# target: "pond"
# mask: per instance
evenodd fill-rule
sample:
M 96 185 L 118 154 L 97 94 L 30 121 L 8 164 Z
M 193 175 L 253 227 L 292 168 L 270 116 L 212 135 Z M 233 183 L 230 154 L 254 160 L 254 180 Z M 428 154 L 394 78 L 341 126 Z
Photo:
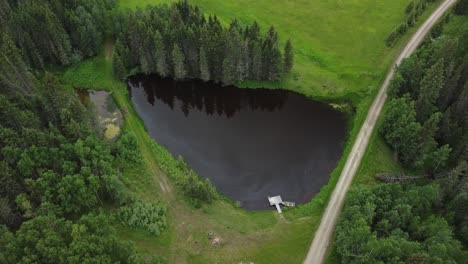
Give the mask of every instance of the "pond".
M 97 115 L 97 120 L 105 138 L 109 140 L 115 140 L 120 133 L 120 129 L 123 123 L 123 116 L 119 109 L 115 103 L 110 92 L 103 91 L 87 90 L 82 90 L 78 89 L 76 92 L 80 98 L 81 102 L 88 106 L 92 104 L 95 111 Z
M 202 177 L 208 178 L 221 193 L 240 203 L 242 207 L 251 210 L 265 209 L 269 208 L 267 196 L 281 195 L 283 200 L 301 203 L 310 201 L 328 181 L 329 175 L 336 165 L 342 153 L 346 132 L 346 115 L 323 103 L 313 101 L 298 93 L 280 89 L 244 89 L 231 86 L 226 87 L 213 83 L 208 83 L 197 80 L 183 81 L 176 81 L 155 76 L 133 76 L 128 81 L 128 87 L 131 100 L 137 112 L 142 119 L 150 135 L 176 157 L 182 156 L 192 169 Z

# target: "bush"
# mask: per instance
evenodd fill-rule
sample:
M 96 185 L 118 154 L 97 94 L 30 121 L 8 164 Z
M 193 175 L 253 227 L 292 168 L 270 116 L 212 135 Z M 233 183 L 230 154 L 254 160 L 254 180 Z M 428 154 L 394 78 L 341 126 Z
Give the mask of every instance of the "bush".
M 121 207 L 119 211 L 118 216 L 119 220 L 124 224 L 132 228 L 142 229 L 156 236 L 160 235 L 163 230 L 167 227 L 166 220 L 166 208 L 160 204 L 146 203 L 137 200 L 131 204 Z
M 179 169 L 183 172 L 183 176 L 177 181 L 177 185 L 180 186 L 183 193 L 186 197 L 190 204 L 196 208 L 199 208 L 203 202 L 210 203 L 216 198 L 216 191 L 214 187 L 208 179 L 202 179 L 192 170 L 189 167 L 181 157 L 179 157 L 178 164 Z
M 129 161 L 134 163 L 138 163 L 138 164 L 142 162 L 142 158 L 135 136 L 131 133 L 127 131 L 125 131 L 120 137 L 115 146 L 115 150 L 117 158 L 122 160 L 123 161 Z
M 454 8 L 454 13 L 457 15 L 466 15 L 468 12 L 468 0 L 460 0 L 456 5 Z
M 413 27 L 419 16 L 423 13 L 426 8 L 428 4 L 434 2 L 433 0 L 421 0 L 417 1 L 413 0 L 406 6 L 405 12 L 407 16 L 405 22 L 401 24 L 394 30 L 390 33 L 386 40 L 386 45 L 389 47 L 393 46 L 396 41 L 407 32 L 408 27 Z
M 215 188 L 208 179 L 201 179 L 193 170 L 192 171 L 180 155 L 178 159 L 176 159 L 163 147 L 155 143 L 152 144 L 153 152 L 161 169 L 175 182 L 190 205 L 196 208 L 200 208 L 202 203 L 210 203 L 217 198 L 217 193 Z

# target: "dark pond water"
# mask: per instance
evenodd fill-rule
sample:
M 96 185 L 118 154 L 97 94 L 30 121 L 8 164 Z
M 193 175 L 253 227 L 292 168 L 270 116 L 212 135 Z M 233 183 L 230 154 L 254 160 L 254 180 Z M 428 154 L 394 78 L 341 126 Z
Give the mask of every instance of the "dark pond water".
M 269 207 L 267 196 L 281 195 L 284 200 L 299 203 L 308 202 L 328 180 L 330 174 L 341 155 L 346 132 L 346 120 L 345 115 L 324 104 L 310 100 L 302 95 L 284 90 L 252 89 L 242 89 L 234 87 L 223 87 L 216 84 L 197 81 L 187 81 L 181 82 L 150 76 L 133 76 L 128 83 L 131 100 L 147 128 L 150 135 L 160 144 L 164 146 L 175 156 L 181 155 L 184 159 L 200 176 L 209 178 L 219 191 L 241 204 L 245 209 L 265 209 Z

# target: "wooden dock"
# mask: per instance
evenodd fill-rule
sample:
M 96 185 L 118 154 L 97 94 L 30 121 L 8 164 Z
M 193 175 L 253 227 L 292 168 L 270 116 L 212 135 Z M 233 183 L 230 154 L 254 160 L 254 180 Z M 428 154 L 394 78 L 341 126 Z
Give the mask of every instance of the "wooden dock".
M 281 204 L 287 207 L 294 207 L 295 205 L 295 203 L 294 202 L 282 201 L 282 200 L 281 196 L 277 195 L 279 196 L 274 196 L 272 197 L 268 196 L 268 200 L 271 206 L 275 206 L 279 214 L 282 214 L 282 210 L 280 206 Z

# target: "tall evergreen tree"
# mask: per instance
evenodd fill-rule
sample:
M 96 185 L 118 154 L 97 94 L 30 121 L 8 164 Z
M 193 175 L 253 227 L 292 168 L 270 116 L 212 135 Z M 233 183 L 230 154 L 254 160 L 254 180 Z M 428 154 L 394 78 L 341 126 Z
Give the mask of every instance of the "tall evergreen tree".
M 11 38 L 8 34 L 4 34 L 2 44 L 0 51 L 0 83 L 4 84 L 7 89 L 11 92 L 18 92 L 27 93 L 31 91 L 33 86 L 33 83 L 35 79 L 24 62 L 22 58 L 21 51 L 17 48 L 15 44 Z
M 165 77 L 168 75 L 169 71 L 167 62 L 166 49 L 165 49 L 161 35 L 157 30 L 154 35 L 155 50 L 156 64 L 156 68 L 157 72 L 160 76 Z
M 210 80 L 210 72 L 205 50 L 203 46 L 200 49 L 199 59 L 200 77 L 202 80 L 206 81 Z
M 114 77 L 121 80 L 121 79 L 125 78 L 126 74 L 126 70 L 121 58 L 119 54 L 117 53 L 116 52 L 113 56 L 112 61 Z
M 262 63 L 262 53 L 260 45 L 256 43 L 255 42 L 252 48 L 252 65 L 250 69 L 250 78 L 256 80 L 261 80 L 264 71 Z
M 175 79 L 184 79 L 186 76 L 185 57 L 181 50 L 177 44 L 174 44 L 172 52 L 172 58 L 174 74 Z
M 416 114 L 414 108 L 414 103 L 407 94 L 405 97 L 394 99 L 390 101 L 386 112 L 384 116 L 384 120 L 381 129 L 386 142 L 393 147 L 402 162 L 408 166 L 414 166 L 420 163 L 419 137 L 421 134 L 421 125 L 416 120 Z
M 444 84 L 444 63 L 442 59 L 441 59 L 429 69 L 424 76 L 421 82 L 420 87 L 418 98 L 416 104 L 417 119 L 422 122 L 428 119 L 437 109 L 436 102 L 439 97 L 440 91 Z
M 263 74 L 263 78 L 267 80 L 277 80 L 280 78 L 282 70 L 282 62 L 281 53 L 279 50 L 278 36 L 276 31 L 273 26 L 271 26 L 264 41 L 262 48 L 262 54 Z
M 284 60 L 283 64 L 284 66 L 284 73 L 287 74 L 291 72 L 293 65 L 294 61 L 292 44 L 289 38 L 286 43 L 285 49 L 284 52 Z

